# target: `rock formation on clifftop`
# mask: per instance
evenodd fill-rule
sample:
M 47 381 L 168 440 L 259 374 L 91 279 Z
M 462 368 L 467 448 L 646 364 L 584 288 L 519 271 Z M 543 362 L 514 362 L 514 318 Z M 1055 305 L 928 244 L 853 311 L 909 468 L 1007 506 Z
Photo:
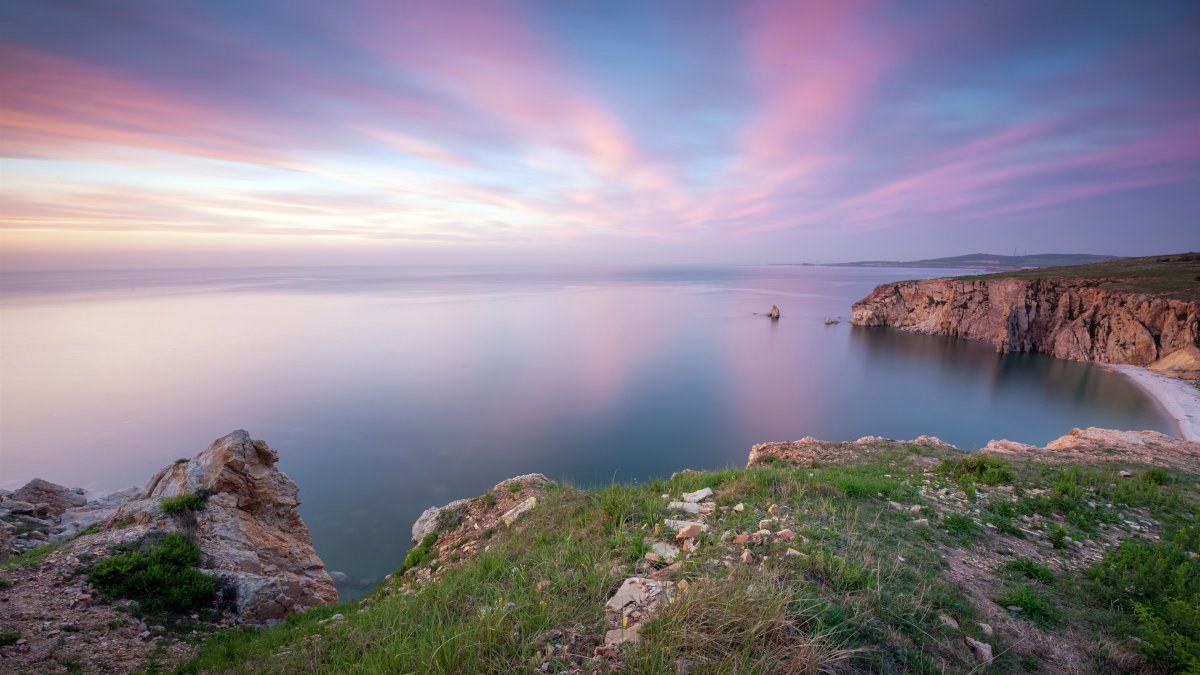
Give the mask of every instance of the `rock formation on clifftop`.
M 259 624 L 281 619 L 289 613 L 338 601 L 334 584 L 312 546 L 310 535 L 296 508 L 300 503 L 298 486 L 277 469 L 278 454 L 262 440 L 252 440 L 247 432 L 239 430 L 217 440 L 193 459 L 166 467 L 151 479 L 143 498 L 126 503 L 109 520 L 113 523 L 131 519 L 135 527 L 146 529 L 189 529 L 199 545 L 207 569 L 236 591 L 238 617 L 242 622 Z M 162 499 L 186 494 L 206 496 L 203 508 L 182 518 L 165 515 L 160 505 Z

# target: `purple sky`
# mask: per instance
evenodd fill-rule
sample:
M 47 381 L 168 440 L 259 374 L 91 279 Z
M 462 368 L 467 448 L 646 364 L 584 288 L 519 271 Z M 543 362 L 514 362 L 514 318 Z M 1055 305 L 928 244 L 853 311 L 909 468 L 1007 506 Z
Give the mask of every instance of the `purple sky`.
M 834 0 L 751 2 L 306 2 L 10 1 L 0 5 L 0 262 L 8 269 L 153 265 L 480 262 L 821 262 L 868 258 L 905 259 L 976 252 L 1084 252 L 1132 255 L 1200 248 L 1200 2 L 857 2 Z

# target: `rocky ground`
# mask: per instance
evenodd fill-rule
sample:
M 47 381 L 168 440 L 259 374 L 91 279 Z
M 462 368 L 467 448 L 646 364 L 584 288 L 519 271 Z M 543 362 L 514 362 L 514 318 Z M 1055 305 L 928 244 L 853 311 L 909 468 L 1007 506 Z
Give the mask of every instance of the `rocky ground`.
M 191 652 L 200 637 L 233 624 L 265 624 L 310 607 L 337 602 L 337 595 L 295 507 L 300 503 L 296 485 L 276 469 L 277 454 L 268 445 L 240 431 L 221 438 L 191 460 L 181 460 L 157 473 L 144 489 L 132 489 L 89 502 L 80 491 L 36 479 L 17 491 L 0 495 L 0 586 L 0 672 L 129 672 L 170 666 Z M 214 578 L 218 593 L 211 606 L 183 615 L 142 612 L 134 602 L 105 596 L 87 583 L 88 569 L 111 554 L 118 545 L 129 545 L 178 531 L 199 545 L 203 571 Z M 196 500 L 171 508 L 172 500 Z
M 1096 581 L 1117 574 L 1133 543 L 1150 564 L 1200 575 L 1199 542 L 1187 538 L 1197 516 L 1196 472 L 1200 446 L 1156 434 L 1086 429 L 1038 449 L 998 441 L 982 454 L 964 453 L 930 436 L 903 442 L 871 437 L 844 444 L 811 439 L 754 446 L 746 470 L 686 472 L 650 484 L 580 490 L 533 475 L 502 482 L 483 495 L 427 510 L 413 527 L 414 552 L 383 588 L 354 604 L 318 610 L 252 638 L 219 640 L 203 647 L 188 666 L 202 671 L 281 672 L 309 669 L 587 673 L 596 672 L 1169 672 L 1190 647 L 1165 648 L 1155 623 L 1139 625 L 1128 615 L 1130 589 Z M 1200 591 L 1162 581 L 1186 603 Z M 1155 608 L 1159 590 L 1142 588 L 1138 601 Z M 1189 636 L 1186 621 L 1173 629 Z

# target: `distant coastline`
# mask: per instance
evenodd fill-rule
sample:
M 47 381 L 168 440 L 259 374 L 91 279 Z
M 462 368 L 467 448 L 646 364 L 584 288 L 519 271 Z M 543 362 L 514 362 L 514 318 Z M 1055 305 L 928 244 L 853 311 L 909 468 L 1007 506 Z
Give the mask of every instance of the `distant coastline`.
M 813 263 L 797 263 L 802 266 L 885 268 L 914 268 L 935 269 L 980 270 L 987 272 L 1002 272 L 1086 264 L 1114 260 L 1116 256 L 1085 254 L 1039 254 L 1010 256 L 979 253 L 957 256 L 907 261 L 872 260 L 817 264 Z

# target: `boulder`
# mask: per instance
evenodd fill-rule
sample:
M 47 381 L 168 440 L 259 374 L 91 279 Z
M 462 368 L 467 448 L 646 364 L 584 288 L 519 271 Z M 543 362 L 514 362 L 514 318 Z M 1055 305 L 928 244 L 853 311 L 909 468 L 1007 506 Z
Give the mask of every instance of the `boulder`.
M 967 636 L 964 637 L 966 643 L 971 650 L 977 661 L 985 664 L 993 661 L 993 654 L 992 647 L 988 644 Z
M 239 430 L 217 440 L 191 460 L 166 467 L 152 478 L 143 497 L 120 506 L 109 518 L 110 525 L 122 521 L 163 530 L 181 529 L 189 531 L 199 544 L 205 569 L 218 576 L 225 586 L 235 589 L 238 620 L 250 624 L 268 624 L 313 606 L 334 603 L 338 598 L 333 582 L 312 547 L 311 537 L 297 510 L 300 501 L 298 486 L 277 468 L 278 454 L 262 440 L 253 440 L 246 431 Z M 207 495 L 203 509 L 180 517 L 165 516 L 158 504 L 163 498 L 187 494 Z
M 522 501 L 504 513 L 501 517 L 506 526 L 512 526 L 521 515 L 533 509 L 537 505 L 537 500 L 536 496 L 531 496 Z
M 772 305 L 770 312 L 768 313 L 768 317 L 774 320 L 778 320 L 780 317 L 780 310 L 776 305 Z
M 85 505 L 87 500 L 81 489 L 72 489 L 40 479 L 33 479 L 24 486 L 13 492 L 12 499 L 35 504 L 43 504 L 47 506 L 45 513 L 49 515 L 58 516 L 68 509 Z

